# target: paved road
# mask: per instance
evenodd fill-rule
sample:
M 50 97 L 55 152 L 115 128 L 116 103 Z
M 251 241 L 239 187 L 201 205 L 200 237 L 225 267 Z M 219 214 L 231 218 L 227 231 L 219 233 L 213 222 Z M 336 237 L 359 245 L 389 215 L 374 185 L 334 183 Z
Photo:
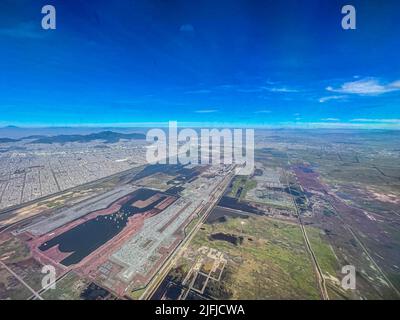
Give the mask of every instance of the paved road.
M 190 242 L 190 241 L 195 235 L 216 205 L 217 205 L 224 193 L 226 188 L 229 184 L 234 175 L 230 173 L 221 183 L 216 189 L 220 190 L 220 194 L 208 205 L 206 204 L 201 210 L 205 208 L 205 212 L 201 215 L 201 218 L 194 228 L 193 228 L 181 243 L 170 256 L 166 262 L 162 266 L 157 275 L 147 287 L 140 299 L 142 300 L 151 298 L 170 271 L 175 264 L 178 260 L 181 254 Z
M 296 209 L 297 216 L 299 223 L 303 236 L 306 246 L 306 248 L 312 259 L 317 278 L 321 296 L 323 300 L 329 300 L 329 297 L 326 286 L 326 282 L 319 264 L 310 242 L 300 214 L 300 211 L 298 207 L 294 197 L 292 193 L 287 175 L 285 174 L 288 189 L 289 189 L 291 197 Z M 289 168 L 291 164 L 289 160 L 288 161 Z

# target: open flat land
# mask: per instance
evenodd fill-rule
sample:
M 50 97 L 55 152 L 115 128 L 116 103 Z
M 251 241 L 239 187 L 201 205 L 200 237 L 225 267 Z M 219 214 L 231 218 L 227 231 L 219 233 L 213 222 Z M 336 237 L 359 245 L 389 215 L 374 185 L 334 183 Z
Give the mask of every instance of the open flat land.
M 399 235 L 400 163 L 397 132 L 383 132 L 315 130 L 311 136 L 307 130 L 290 130 L 279 134 L 267 131 L 260 133 L 257 140 L 256 167 L 252 175 L 235 177 L 217 207 L 209 217 L 165 279 L 153 298 L 158 299 L 372 299 L 399 299 L 400 248 Z M 226 261 L 218 281 L 202 271 L 210 251 Z M 346 266 L 354 266 L 356 275 L 356 289 L 346 289 L 341 285 L 345 275 L 341 269 Z
M 206 298 L 222 299 L 226 298 L 233 299 L 275 299 L 279 298 L 298 299 L 318 299 L 319 295 L 314 278 L 313 268 L 304 247 L 302 235 L 299 227 L 294 224 L 275 221 L 265 217 L 252 216 L 245 219 L 239 217 L 229 218 L 224 222 L 217 222 L 204 225 L 193 240 L 176 268 L 182 270 L 187 269 L 195 274 L 196 264 L 201 263 L 200 269 L 207 268 L 206 259 L 202 260 L 205 250 L 215 250 L 221 253 L 226 262 L 220 280 L 211 280 L 204 289 L 202 293 Z M 187 277 L 186 273 L 181 277 Z
M 4 209 L 0 213 L 0 299 L 70 299 L 74 300 L 105 299 L 400 299 L 400 160 L 399 133 L 384 131 L 355 131 L 303 130 L 268 131 L 259 129 L 256 136 L 255 168 L 250 176 L 234 176 L 234 165 L 208 166 L 154 165 L 134 167 L 113 174 Z M 42 268 L 46 265 L 54 266 L 56 273 L 56 289 L 42 288 Z M 347 289 L 341 284 L 345 275 L 341 270 L 348 265 L 355 268 L 356 289 Z

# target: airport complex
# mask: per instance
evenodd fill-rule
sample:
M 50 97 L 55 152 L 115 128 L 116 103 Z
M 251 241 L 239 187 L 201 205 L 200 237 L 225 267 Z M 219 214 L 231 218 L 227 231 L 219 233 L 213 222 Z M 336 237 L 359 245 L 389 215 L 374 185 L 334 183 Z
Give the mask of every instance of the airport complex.
M 315 131 L 315 136 L 294 132 L 258 131 L 256 136 L 255 167 L 250 175 L 239 175 L 235 164 L 205 165 L 156 164 L 149 165 L 145 163 L 146 141 L 124 135 L 109 142 L 110 133 L 92 138 L 84 135 L 76 142 L 77 136 L 49 138 L 51 143 L 29 139 L 2 143 L 2 190 L 0 221 L 0 299 L 162 299 L 170 300 L 237 299 L 348 299 L 397 298 L 399 293 L 397 278 L 399 256 L 395 234 L 399 220 L 398 173 L 395 168 L 398 154 L 389 135 L 385 143 L 376 141 L 377 135 L 354 132 L 324 142 L 324 132 Z M 345 290 L 341 285 L 342 266 L 350 263 L 360 270 L 356 290 Z M 42 287 L 43 267 L 54 267 L 56 288 Z M 18 198 L 9 198 L 8 193 L 19 194 Z

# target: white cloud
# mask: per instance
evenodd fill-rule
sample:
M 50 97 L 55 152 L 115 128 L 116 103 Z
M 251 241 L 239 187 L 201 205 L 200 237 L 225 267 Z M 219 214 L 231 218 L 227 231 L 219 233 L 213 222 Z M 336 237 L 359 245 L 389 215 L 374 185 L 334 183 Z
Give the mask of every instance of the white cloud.
M 300 92 L 299 90 L 291 88 L 285 87 L 278 87 L 260 86 L 256 86 L 258 87 L 248 88 L 240 88 L 237 90 L 238 92 L 247 93 L 268 92 L 279 93 L 295 93 Z
M 238 92 L 243 93 L 258 93 L 264 91 L 264 88 L 263 87 L 260 87 L 256 88 L 251 88 L 245 89 L 247 88 L 241 88 L 237 90 Z
M 328 101 L 335 100 L 340 100 L 346 98 L 346 96 L 344 95 L 333 95 L 335 96 L 331 96 L 321 97 L 319 100 L 320 103 L 324 103 Z
M 396 80 L 398 81 L 395 81 L 390 84 L 392 88 L 397 88 L 395 89 L 400 90 L 400 80 Z
M 323 121 L 327 121 L 331 122 L 332 121 L 337 122 L 335 121 L 340 121 L 340 119 L 338 118 L 324 118 L 320 120 Z
M 24 22 L 26 23 L 21 23 L 11 28 L 0 28 L 0 35 L 2 35 L 17 38 L 25 38 L 38 39 L 42 38 L 47 34 L 38 25 L 32 22 Z
M 271 110 L 258 110 L 253 112 L 256 114 L 268 114 L 272 112 Z
M 378 123 L 395 124 L 400 124 L 400 119 L 379 119 L 363 118 L 359 118 L 357 119 L 353 119 L 349 121 L 354 122 L 371 123 Z
M 192 90 L 184 92 L 186 94 L 206 94 L 211 93 L 211 90 L 204 89 L 201 89 L 197 90 Z
M 340 88 L 334 88 L 331 86 L 329 86 L 325 89 L 332 92 L 337 92 L 341 93 L 363 95 L 378 95 L 386 93 L 400 90 L 400 80 L 395 81 L 390 83 L 382 83 L 378 80 L 374 78 L 365 78 L 357 81 L 349 82 L 344 83 Z
M 286 93 L 295 93 L 300 91 L 298 90 L 285 87 L 273 87 L 271 88 L 266 88 L 266 90 L 271 92 Z
M 215 109 L 205 109 L 203 110 L 196 110 L 195 113 L 214 113 L 219 111 Z

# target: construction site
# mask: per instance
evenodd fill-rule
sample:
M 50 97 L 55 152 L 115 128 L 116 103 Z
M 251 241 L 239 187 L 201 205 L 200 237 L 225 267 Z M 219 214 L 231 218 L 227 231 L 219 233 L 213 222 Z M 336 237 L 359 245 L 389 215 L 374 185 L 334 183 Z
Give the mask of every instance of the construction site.
M 17 240 L 18 244 L 36 265 L 38 274 L 42 265 L 50 265 L 56 267 L 58 279 L 63 279 L 72 273 L 89 283 L 93 283 L 120 298 L 132 298 L 132 293 L 141 292 L 153 279 L 158 270 L 172 257 L 177 249 L 185 240 L 191 228 L 199 222 L 208 208 L 219 199 L 228 183 L 233 166 L 165 166 L 149 167 L 127 179 L 110 190 L 54 210 L 51 215 L 37 216 L 28 223 L 20 223 L 2 233 L 2 237 L 10 241 Z

